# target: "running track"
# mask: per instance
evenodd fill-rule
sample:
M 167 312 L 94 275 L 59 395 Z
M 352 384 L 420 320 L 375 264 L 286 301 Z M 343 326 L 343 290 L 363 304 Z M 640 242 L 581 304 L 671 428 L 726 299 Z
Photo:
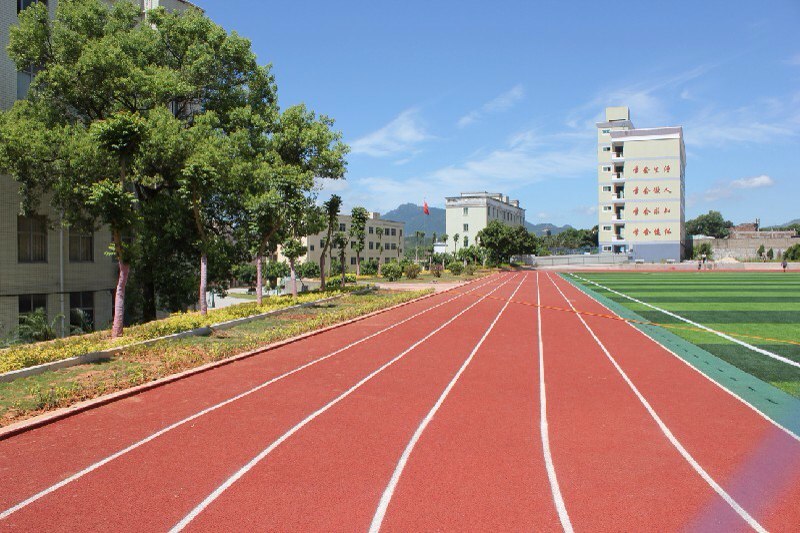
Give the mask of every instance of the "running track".
M 521 531 L 733 531 L 744 530 L 797 531 L 800 520 L 800 441 L 754 411 L 626 323 L 594 315 L 610 312 L 557 275 L 533 272 L 499 274 L 240 361 L 92 409 L 0 441 L 0 529 L 27 531 L 159 530 L 402 531 L 444 530 Z

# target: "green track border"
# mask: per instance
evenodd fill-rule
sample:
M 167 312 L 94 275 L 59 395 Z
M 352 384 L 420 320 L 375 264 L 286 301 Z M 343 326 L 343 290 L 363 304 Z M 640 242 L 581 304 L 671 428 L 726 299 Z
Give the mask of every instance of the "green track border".
M 634 327 L 679 357 L 694 368 L 758 410 L 764 415 L 796 436 L 800 438 L 800 400 L 785 392 L 747 373 L 660 326 L 631 322 Z M 635 312 L 613 300 L 593 290 L 571 275 L 560 273 L 561 277 L 576 288 L 599 302 L 621 317 L 632 320 L 648 322 Z

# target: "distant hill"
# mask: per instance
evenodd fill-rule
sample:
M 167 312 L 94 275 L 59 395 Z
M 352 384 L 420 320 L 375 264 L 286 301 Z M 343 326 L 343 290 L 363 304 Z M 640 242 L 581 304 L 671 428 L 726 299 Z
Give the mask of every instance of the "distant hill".
M 405 223 L 405 234 L 412 237 L 416 231 L 424 231 L 429 238 L 434 231 L 440 236 L 446 232 L 445 215 L 445 208 L 429 207 L 430 215 L 424 215 L 422 206 L 412 203 L 405 203 L 395 209 L 381 215 L 382 218 Z M 526 221 L 525 225 L 528 230 L 539 236 L 543 235 L 545 230 L 549 229 L 553 235 L 560 233 L 573 227 L 569 225 L 559 226 L 549 223 L 532 224 Z
M 794 225 L 800 225 L 800 218 L 793 220 L 784 224 L 780 225 L 780 227 L 786 227 Z
M 441 235 L 445 233 L 445 209 L 433 207 L 429 207 L 430 215 L 424 215 L 422 206 L 411 203 L 406 203 L 386 213 L 381 214 L 381 218 L 405 223 L 405 235 L 409 236 L 413 236 L 416 231 L 423 231 L 429 236 L 434 232 Z
M 556 226 L 550 223 L 546 223 L 534 224 L 526 221 L 526 227 L 529 231 L 534 233 L 538 236 L 542 236 L 544 233 L 548 228 L 553 236 L 573 227 L 569 225 L 560 226 Z

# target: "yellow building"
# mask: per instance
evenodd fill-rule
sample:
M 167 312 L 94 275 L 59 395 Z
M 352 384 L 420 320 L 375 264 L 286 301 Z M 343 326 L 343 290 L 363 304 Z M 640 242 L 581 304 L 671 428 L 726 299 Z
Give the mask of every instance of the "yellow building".
M 111 241 L 110 232 L 106 227 L 94 232 L 81 232 L 61 226 L 59 214 L 51 209 L 47 201 L 43 199 L 38 214 L 28 217 L 19 216 L 20 202 L 17 183 L 9 176 L 0 175 L 0 336 L 8 335 L 18 324 L 20 315 L 39 308 L 45 309 L 50 321 L 61 315 L 57 323 L 58 333 L 68 335 L 71 310 L 79 309 L 83 310 L 98 330 L 110 325 L 113 312 L 113 296 L 117 275 L 116 261 L 105 255 Z M 25 97 L 32 78 L 32 72 L 18 72 L 13 62 L 6 52 L 9 42 L 10 28 L 18 23 L 18 12 L 37 0 L 0 1 L 0 109 L 7 110 L 17 100 Z M 139 0 L 143 10 L 162 6 L 169 10 L 187 9 L 191 4 L 182 0 Z M 55 15 L 56 1 L 50 0 L 47 4 L 51 16 Z
M 458 249 L 476 244 L 477 234 L 492 221 L 496 220 L 508 226 L 520 226 L 525 224 L 525 209 L 521 208 L 518 200 L 512 200 L 500 193 L 478 192 L 465 192 L 456 197 L 446 197 L 446 232 L 448 236 L 446 251 L 453 254 Z M 454 239 L 455 234 L 459 236 L 457 245 Z
M 385 263 L 392 261 L 398 261 L 403 257 L 404 229 L 404 223 L 380 218 L 380 213 L 372 212 L 366 224 L 365 248 L 361 253 L 361 261 L 362 265 L 369 260 L 379 261 Z M 301 238 L 303 245 L 307 247 L 307 253 L 298 259 L 298 263 L 311 262 L 318 264 L 324 244 L 327 231 Z M 337 230 L 345 234 L 350 242 L 345 251 L 345 265 L 350 272 L 355 272 L 356 262 L 356 256 L 353 248 L 354 242 L 349 234 L 352 220 L 351 215 L 339 215 Z M 277 258 L 281 262 L 286 260 L 278 247 Z M 333 250 L 329 253 L 338 259 L 338 250 Z M 377 231 L 378 227 L 383 228 L 383 233 L 380 237 Z M 330 259 L 326 264 L 326 269 L 330 268 Z M 383 250 L 379 249 L 382 244 Z
M 682 127 L 634 128 L 627 107 L 608 107 L 606 111 L 606 121 L 598 123 L 598 201 L 599 243 L 601 253 L 615 253 L 628 254 L 634 259 L 650 262 L 682 260 L 684 255 L 685 233 L 685 152 Z

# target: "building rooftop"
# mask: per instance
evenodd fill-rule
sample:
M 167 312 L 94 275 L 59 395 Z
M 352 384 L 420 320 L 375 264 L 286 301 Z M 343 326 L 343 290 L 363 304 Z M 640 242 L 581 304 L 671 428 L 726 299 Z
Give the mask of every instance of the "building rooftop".
M 629 137 L 653 137 L 678 134 L 677 135 L 682 136 L 682 126 L 677 126 L 675 127 L 641 128 L 637 128 L 626 130 L 612 131 L 610 134 L 611 138 L 614 139 Z
M 492 193 L 485 191 L 480 192 L 464 192 L 460 193 L 460 196 L 446 197 L 446 203 L 454 203 L 461 200 L 472 199 L 487 199 L 494 200 L 498 202 L 506 204 L 511 207 L 522 209 L 519 205 L 519 200 L 511 200 L 508 196 L 501 193 Z

